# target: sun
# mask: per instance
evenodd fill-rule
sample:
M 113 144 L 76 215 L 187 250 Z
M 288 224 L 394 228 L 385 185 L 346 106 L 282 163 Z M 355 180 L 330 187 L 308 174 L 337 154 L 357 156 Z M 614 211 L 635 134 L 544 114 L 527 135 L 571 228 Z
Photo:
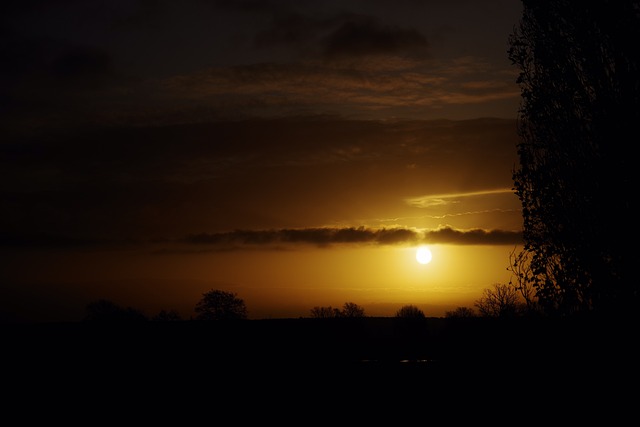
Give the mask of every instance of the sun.
M 421 264 L 427 264 L 431 262 L 432 258 L 432 254 L 429 248 L 425 246 L 419 246 L 416 252 L 416 260 Z

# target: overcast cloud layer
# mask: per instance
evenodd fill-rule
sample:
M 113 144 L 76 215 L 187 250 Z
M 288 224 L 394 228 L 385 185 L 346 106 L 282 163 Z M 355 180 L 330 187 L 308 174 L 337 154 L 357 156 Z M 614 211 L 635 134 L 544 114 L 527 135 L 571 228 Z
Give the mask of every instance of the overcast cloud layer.
M 326 114 L 354 118 L 468 119 L 476 117 L 480 105 L 484 116 L 514 118 L 520 93 L 514 83 L 516 74 L 506 58 L 507 35 L 519 17 L 520 3 L 508 1 L 335 1 L 214 1 L 188 0 L 178 3 L 167 1 L 118 1 L 106 2 L 73 0 L 14 2 L 5 7 L 0 22 L 0 32 L 3 36 L 0 92 L 3 108 L 2 125 L 13 132 L 92 124 L 127 124 L 146 125 L 203 122 L 222 119 Z
M 318 230 L 384 229 L 519 230 L 519 206 L 511 191 L 511 168 L 515 161 L 515 119 L 519 97 L 514 68 L 507 62 L 507 35 L 519 17 L 520 4 L 508 1 L 277 1 L 88 1 L 18 1 L 5 6 L 0 22 L 2 60 L 0 91 L 2 109 L 0 153 L 1 238 L 3 246 L 70 246 L 101 242 L 179 241 L 193 235 L 218 236 L 245 230 Z

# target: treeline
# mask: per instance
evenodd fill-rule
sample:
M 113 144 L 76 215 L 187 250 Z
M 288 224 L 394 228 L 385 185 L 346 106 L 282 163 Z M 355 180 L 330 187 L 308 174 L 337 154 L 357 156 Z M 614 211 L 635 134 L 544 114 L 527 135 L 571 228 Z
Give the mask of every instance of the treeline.
M 491 288 L 485 289 L 481 297 L 474 304 L 474 308 L 461 306 L 444 314 L 446 318 L 490 317 L 503 318 L 525 316 L 534 314 L 528 307 L 516 288 L 512 285 L 496 284 Z M 86 304 L 84 322 L 105 322 L 178 321 L 185 320 L 176 309 L 164 309 L 149 318 L 143 311 L 133 307 L 122 306 L 108 299 L 99 299 Z M 195 315 L 188 320 L 206 321 L 227 320 L 243 320 L 248 319 L 248 309 L 244 300 L 236 293 L 215 289 L 204 292 L 194 308 Z M 309 317 L 318 319 L 339 318 L 356 318 L 367 317 L 365 309 L 361 306 L 353 302 L 347 302 L 340 308 L 329 306 L 316 306 L 310 309 Z M 414 304 L 404 304 L 394 313 L 393 317 L 404 318 L 426 318 L 424 311 Z

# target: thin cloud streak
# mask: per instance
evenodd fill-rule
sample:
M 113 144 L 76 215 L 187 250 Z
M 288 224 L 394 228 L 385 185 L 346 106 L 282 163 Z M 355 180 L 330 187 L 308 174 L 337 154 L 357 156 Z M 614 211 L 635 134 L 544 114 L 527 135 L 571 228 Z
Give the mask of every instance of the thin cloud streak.
M 422 208 L 427 208 L 437 206 L 447 205 L 459 203 L 461 199 L 472 197 L 503 194 L 514 194 L 514 190 L 505 188 L 503 189 L 487 190 L 481 191 L 461 193 L 448 194 L 428 195 L 410 198 L 405 198 L 405 203 L 413 207 Z
M 453 213 L 449 213 L 440 215 L 428 215 L 387 218 L 379 218 L 374 220 L 381 223 L 390 223 L 388 222 L 396 223 L 402 221 L 410 220 L 431 219 L 443 219 L 453 217 L 461 217 L 463 216 L 474 215 L 496 213 L 512 213 L 521 212 L 523 209 L 508 209 L 497 208 L 493 209 L 489 209 L 473 211 Z M 362 221 L 365 222 L 369 222 L 372 220 Z

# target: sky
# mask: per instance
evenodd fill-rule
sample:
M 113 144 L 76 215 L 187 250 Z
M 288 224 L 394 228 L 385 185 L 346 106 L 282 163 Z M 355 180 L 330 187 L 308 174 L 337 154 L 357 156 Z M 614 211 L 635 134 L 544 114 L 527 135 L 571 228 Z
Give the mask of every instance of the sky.
M 507 58 L 508 38 L 520 19 L 521 2 L 492 0 L 372 0 L 366 1 L 204 0 L 164 1 L 34 0 L 6 3 L 0 23 L 0 321 L 74 321 L 82 319 L 87 304 L 102 298 L 153 316 L 161 310 L 174 310 L 187 320 L 204 292 L 214 289 L 232 292 L 245 301 L 250 319 L 309 317 L 312 307 L 358 303 L 368 316 L 393 316 L 401 306 L 410 304 L 437 318 L 459 306 L 472 307 L 485 289 L 510 280 L 510 255 L 521 243 L 522 215 L 520 202 L 513 192 L 512 171 L 518 162 L 516 120 L 521 98 L 516 69 Z M 419 245 L 429 246 L 432 261 L 421 265 L 414 256 Z

